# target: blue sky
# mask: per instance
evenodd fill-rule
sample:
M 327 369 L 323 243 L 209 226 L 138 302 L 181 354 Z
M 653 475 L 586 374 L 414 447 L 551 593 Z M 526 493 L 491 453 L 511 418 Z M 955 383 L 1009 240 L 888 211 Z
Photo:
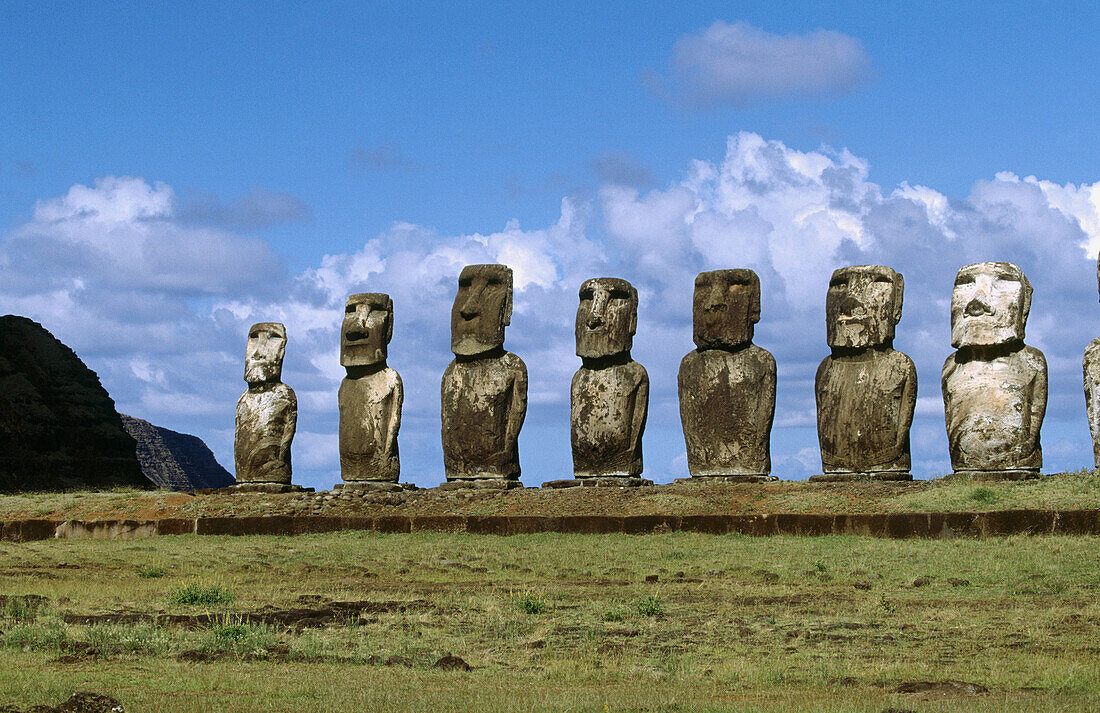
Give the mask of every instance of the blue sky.
M 458 263 L 514 256 L 522 262 L 509 346 L 528 361 L 533 397 L 522 442 L 525 480 L 534 484 L 569 471 L 567 383 L 575 364 L 569 329 L 580 279 L 602 272 L 632 279 L 641 290 L 643 316 L 634 352 L 655 381 L 646 446 L 647 474 L 661 481 L 684 473 L 674 385 L 676 362 L 690 346 L 691 271 L 713 267 L 752 267 L 762 273 L 765 309 L 756 340 L 780 360 L 779 406 L 774 441 L 776 474 L 800 478 L 813 471 L 812 376 L 825 348 L 822 312 L 827 272 L 845 263 L 881 261 L 907 274 L 906 308 L 896 344 L 917 360 L 921 401 L 914 430 L 914 470 L 926 475 L 946 468 L 938 369 L 949 350 L 945 307 L 955 269 L 969 261 L 1003 259 L 1019 261 L 1037 288 L 1028 335 L 1051 361 L 1051 406 L 1044 434 L 1048 469 L 1079 468 L 1092 460 L 1080 388 L 1080 353 L 1098 330 L 1094 262 L 1100 243 L 1100 84 L 1095 80 L 1100 12 L 1092 4 L 762 3 L 624 4 L 313 4 L 5 4 L 0 11 L 8 35 L 0 53 L 0 311 L 26 314 L 48 326 L 96 370 L 124 412 L 202 436 L 230 469 L 233 406 L 242 383 L 244 331 L 251 320 L 285 318 L 290 332 L 286 378 L 303 403 L 295 465 L 299 481 L 328 488 L 335 479 L 335 342 L 343 293 L 378 288 L 394 292 L 398 319 L 391 359 L 408 388 L 402 451 L 407 478 L 426 485 L 438 481 L 438 378 L 447 359 L 446 316 Z

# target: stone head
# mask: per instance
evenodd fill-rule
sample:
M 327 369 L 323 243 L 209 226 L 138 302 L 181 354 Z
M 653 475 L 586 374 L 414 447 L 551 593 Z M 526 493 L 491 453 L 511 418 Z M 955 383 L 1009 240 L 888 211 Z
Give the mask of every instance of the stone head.
M 284 324 L 273 322 L 261 322 L 255 324 L 249 329 L 246 350 L 246 360 L 244 380 L 250 384 L 259 384 L 269 382 L 278 382 L 281 378 L 281 372 L 287 339 Z
M 700 349 L 717 348 L 733 348 L 752 341 L 755 323 L 759 322 L 761 305 L 759 277 L 751 269 L 723 269 L 703 272 L 696 277 L 693 300 L 693 341 Z
M 830 281 L 826 301 L 827 344 L 832 348 L 846 348 L 863 349 L 883 345 L 892 346 L 896 324 L 900 321 L 903 305 L 904 277 L 889 267 L 877 265 L 862 265 L 835 269 Z
M 389 295 L 384 293 L 361 293 L 348 296 L 341 328 L 341 341 L 340 364 L 345 367 L 369 366 L 385 362 L 387 357 L 387 347 L 392 337 L 393 327 L 393 303 Z
M 509 324 L 512 311 L 513 274 L 509 267 L 497 264 L 467 265 L 460 273 L 458 290 L 453 304 L 451 316 L 451 351 L 458 356 L 474 356 L 491 351 L 504 345 L 505 327 Z
M 587 280 L 582 284 L 578 294 L 580 300 L 576 316 L 575 330 L 577 355 L 583 358 L 600 358 L 622 353 L 631 349 L 633 336 L 636 332 L 638 299 L 637 291 L 628 281 L 617 278 L 602 277 Z
M 974 346 L 993 346 L 1023 340 L 1032 296 L 1032 286 L 1018 266 L 1007 262 L 985 262 L 965 266 L 958 271 L 952 295 L 951 310 L 952 345 L 956 348 Z

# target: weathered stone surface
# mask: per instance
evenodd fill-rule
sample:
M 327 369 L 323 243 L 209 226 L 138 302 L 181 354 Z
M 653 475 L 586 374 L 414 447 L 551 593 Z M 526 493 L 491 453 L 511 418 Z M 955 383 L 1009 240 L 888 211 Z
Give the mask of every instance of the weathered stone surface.
M 297 411 L 296 397 L 292 389 L 280 381 L 282 364 L 287 339 L 285 328 L 281 323 L 261 322 L 250 327 L 247 345 L 245 379 L 249 387 L 241 397 L 237 405 L 235 448 L 236 478 L 238 483 L 272 483 L 289 485 L 291 481 L 291 444 L 296 427 Z
M 1044 355 L 1038 350 L 1024 344 L 1025 326 L 1031 302 L 1032 288 L 1021 270 L 1014 264 L 1003 262 L 987 262 L 966 266 L 958 272 L 951 302 L 952 344 L 958 350 L 947 358 L 942 371 L 942 384 L 948 440 L 953 469 L 957 472 L 981 473 L 1007 471 L 1038 471 L 1042 464 L 1040 432 L 1047 402 L 1047 367 Z
M 512 270 L 504 265 L 469 265 L 462 270 L 452 312 L 452 351 L 456 356 L 444 372 L 441 388 L 442 439 L 445 475 L 448 480 L 479 479 L 518 479 L 520 475 L 518 436 L 526 414 L 528 380 L 526 366 L 519 357 L 503 349 L 504 335 L 512 311 Z
M 177 432 L 151 424 L 147 421 L 120 414 L 124 428 L 136 441 L 136 453 L 143 473 L 160 488 L 181 491 L 227 487 L 235 483 L 234 477 L 218 463 L 213 454 L 203 441 L 196 436 Z
M 917 377 L 914 364 L 907 355 L 892 348 L 895 330 L 902 313 L 904 282 L 902 275 L 887 267 L 874 265 L 839 268 L 832 275 L 826 301 L 827 340 L 832 353 L 820 363 L 815 380 L 818 433 L 824 474 L 810 480 L 909 480 L 911 466 L 909 432 L 916 403 Z
M 1100 470 L 1100 338 L 1096 338 L 1088 345 L 1084 353 L 1083 363 L 1086 410 L 1094 445 L 1094 452 L 1095 466 Z M 1100 285 L 1100 259 L 1098 259 L 1097 273 L 1098 283 Z
M 351 481 L 353 482 L 336 483 L 332 489 L 332 493 L 343 494 L 357 494 L 387 492 L 401 492 L 418 489 L 416 485 L 384 481 Z
M 341 365 L 346 368 L 347 374 L 339 389 L 339 447 L 342 479 L 347 482 L 371 481 L 396 482 L 399 477 L 398 431 L 400 427 L 403 398 L 403 385 L 398 372 L 387 366 L 387 347 L 393 331 L 393 305 L 390 297 L 382 293 L 352 294 L 347 301 L 341 331 Z
M 242 482 L 223 488 L 215 489 L 208 492 L 256 493 L 265 494 L 279 494 L 295 492 L 314 492 L 315 489 L 311 487 L 304 487 L 288 483 L 264 482 Z
M 562 479 L 543 482 L 541 487 L 548 489 L 560 489 L 574 487 L 641 487 L 654 485 L 652 480 L 636 477 L 593 477 L 587 478 Z
M 706 485 L 712 483 L 761 483 L 778 482 L 780 479 L 776 476 L 760 474 L 758 475 L 748 474 L 750 475 L 728 475 L 706 476 L 694 476 L 686 478 L 675 478 L 673 483 L 679 485 Z
M 585 478 L 638 476 L 642 471 L 642 439 L 648 407 L 649 381 L 646 369 L 631 359 L 630 352 L 637 321 L 638 294 L 629 282 L 616 278 L 593 278 L 585 281 L 581 287 L 575 329 L 577 355 L 582 358 L 582 366 L 574 375 L 571 387 L 571 439 L 575 478 Z
M 1086 410 L 1094 445 L 1094 458 L 1096 467 L 1100 469 L 1100 337 L 1089 344 L 1084 353 L 1083 363 Z
M 508 490 L 525 487 L 517 479 L 488 477 L 481 478 L 457 479 L 442 483 L 437 487 L 444 491 L 471 489 L 480 490 Z
M 777 370 L 774 358 L 769 352 L 752 343 L 755 323 L 760 319 L 760 284 L 756 273 L 745 268 L 702 272 L 696 277 L 693 301 L 693 339 L 698 348 L 683 358 L 677 375 L 681 419 L 687 450 L 688 469 L 693 477 L 722 476 L 761 476 L 770 473 L 770 434 L 774 416 Z
M 151 488 L 154 484 L 143 475 L 135 451 L 135 440 L 127 434 L 113 402 L 96 375 L 68 348 L 37 323 L 24 317 L 8 315 L 0 318 L 0 491 L 37 491 L 123 487 Z

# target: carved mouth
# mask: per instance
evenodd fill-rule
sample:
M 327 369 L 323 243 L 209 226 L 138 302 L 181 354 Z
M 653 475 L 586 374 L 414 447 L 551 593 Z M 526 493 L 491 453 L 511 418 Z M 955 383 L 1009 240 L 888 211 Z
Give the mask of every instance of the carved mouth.
M 345 333 L 345 337 L 346 341 L 350 342 L 359 341 L 367 338 L 367 333 L 360 331 L 350 331 Z

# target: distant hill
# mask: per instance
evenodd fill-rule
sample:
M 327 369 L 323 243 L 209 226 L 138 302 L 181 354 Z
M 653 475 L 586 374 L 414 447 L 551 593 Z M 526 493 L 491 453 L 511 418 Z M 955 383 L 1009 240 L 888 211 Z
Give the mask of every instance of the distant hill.
M 150 488 L 154 485 L 143 474 L 135 452 L 135 441 L 125 430 L 113 402 L 96 375 L 74 353 L 39 324 L 25 317 L 7 315 L 0 318 L 0 491 L 39 491 L 81 489 L 100 489 L 123 486 Z
M 235 478 L 217 462 L 212 452 L 200 438 L 192 435 L 180 433 L 122 414 L 121 418 L 124 428 L 135 439 L 137 457 L 144 474 L 160 488 L 178 491 L 225 487 L 235 483 Z

